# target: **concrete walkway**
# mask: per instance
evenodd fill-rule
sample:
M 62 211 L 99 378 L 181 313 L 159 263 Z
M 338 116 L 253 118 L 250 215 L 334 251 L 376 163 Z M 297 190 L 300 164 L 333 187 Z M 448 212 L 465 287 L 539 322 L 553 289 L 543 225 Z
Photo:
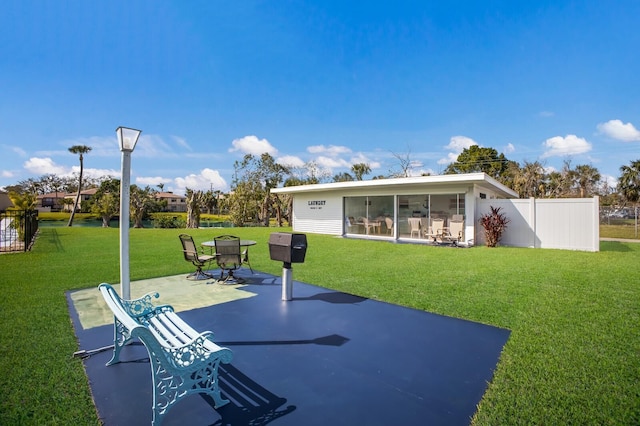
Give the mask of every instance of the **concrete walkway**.
M 612 241 L 616 242 L 633 243 L 640 243 L 640 239 L 630 239 L 612 238 L 600 238 L 600 241 Z

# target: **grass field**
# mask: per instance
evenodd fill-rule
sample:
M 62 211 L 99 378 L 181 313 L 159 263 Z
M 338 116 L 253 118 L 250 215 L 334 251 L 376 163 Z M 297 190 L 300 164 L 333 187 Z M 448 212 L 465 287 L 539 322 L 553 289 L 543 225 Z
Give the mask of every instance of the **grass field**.
M 461 249 L 349 239 L 310 234 L 306 263 L 295 266 L 295 279 L 352 294 L 511 329 L 512 333 L 503 352 L 495 374 L 472 422 L 479 425 L 525 424 L 640 425 L 640 243 L 603 242 L 598 253 L 500 247 Z M 0 424 L 99 424 L 81 361 L 70 356 L 78 349 L 68 313 L 65 291 L 96 286 L 101 282 L 118 283 L 118 229 L 61 227 L 43 228 L 31 253 L 0 255 L 0 383 L 5 392 L 0 402 Z M 131 231 L 131 280 L 191 272 L 192 267 L 182 259 L 177 235 L 185 230 L 169 229 L 135 229 Z M 233 228 L 234 235 L 259 241 L 250 251 L 253 269 L 280 275 L 282 265 L 269 259 L 267 241 L 276 228 Z M 212 238 L 217 230 L 189 230 L 197 243 Z

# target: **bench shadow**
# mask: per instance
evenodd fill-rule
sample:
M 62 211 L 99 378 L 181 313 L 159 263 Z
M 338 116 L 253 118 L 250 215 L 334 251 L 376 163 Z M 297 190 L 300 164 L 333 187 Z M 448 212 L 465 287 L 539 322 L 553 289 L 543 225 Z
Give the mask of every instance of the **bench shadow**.
M 215 410 L 222 417 L 210 426 L 241 425 L 263 426 L 294 411 L 297 407 L 293 405 L 284 406 L 288 400 L 273 393 L 250 378 L 231 364 L 220 364 L 218 374 L 220 387 L 224 397 L 230 400 L 230 403 Z M 215 404 L 214 400 L 208 395 L 200 395 L 213 408 Z

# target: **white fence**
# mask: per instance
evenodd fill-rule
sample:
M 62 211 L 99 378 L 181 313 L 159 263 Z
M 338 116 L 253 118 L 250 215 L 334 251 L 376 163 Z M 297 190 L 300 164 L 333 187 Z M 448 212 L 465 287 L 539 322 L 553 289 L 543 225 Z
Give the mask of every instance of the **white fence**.
M 478 200 L 475 212 L 476 233 L 475 244 L 480 245 L 485 243 L 484 230 L 478 222 L 481 216 L 489 212 L 491 207 L 502 207 L 501 211 L 510 221 L 500 242 L 500 245 L 522 247 L 566 249 L 570 250 L 599 251 L 599 200 L 597 196 L 592 198 L 564 199 L 486 199 Z

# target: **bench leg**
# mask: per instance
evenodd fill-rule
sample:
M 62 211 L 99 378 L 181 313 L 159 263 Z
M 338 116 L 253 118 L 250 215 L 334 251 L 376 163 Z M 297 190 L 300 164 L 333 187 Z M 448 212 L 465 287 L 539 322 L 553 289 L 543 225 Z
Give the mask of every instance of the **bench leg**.
M 163 418 L 172 407 L 184 398 L 195 393 L 200 393 L 210 395 L 214 401 L 216 409 L 229 403 L 230 401 L 222 397 L 219 387 L 218 376 L 218 367 L 220 360 L 216 360 L 208 364 L 202 365 L 199 369 L 189 372 L 184 372 L 180 375 L 175 375 L 170 372 L 162 365 L 162 361 L 149 350 L 152 371 L 153 385 L 153 418 L 152 425 L 157 426 L 162 423 Z
M 120 362 L 119 359 L 119 355 L 122 348 L 132 339 L 130 334 L 127 328 L 116 318 L 114 322 L 114 337 L 113 354 L 111 360 L 106 363 L 106 367 Z

